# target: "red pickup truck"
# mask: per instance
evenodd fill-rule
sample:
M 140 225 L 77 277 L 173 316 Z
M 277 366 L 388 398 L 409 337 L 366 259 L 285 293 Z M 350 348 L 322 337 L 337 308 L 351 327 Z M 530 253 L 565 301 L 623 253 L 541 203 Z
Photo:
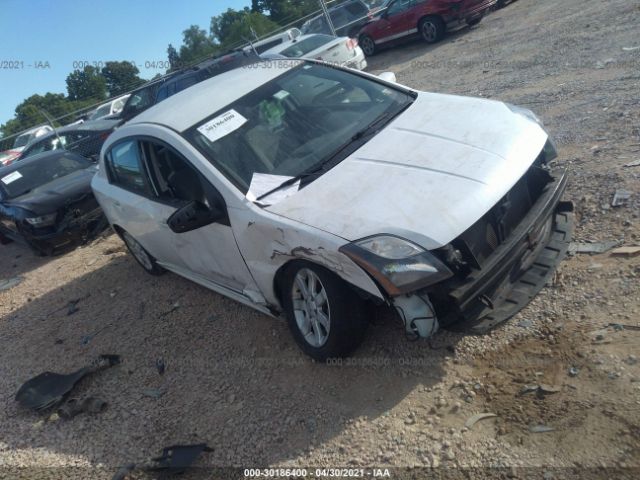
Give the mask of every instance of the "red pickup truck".
M 359 44 L 366 55 L 373 55 L 378 48 L 402 38 L 418 34 L 428 43 L 435 43 L 443 38 L 447 30 L 461 26 L 465 24 L 472 26 L 478 23 L 491 7 L 496 5 L 497 0 L 388 0 L 375 14 L 371 21 L 362 27 L 359 34 Z

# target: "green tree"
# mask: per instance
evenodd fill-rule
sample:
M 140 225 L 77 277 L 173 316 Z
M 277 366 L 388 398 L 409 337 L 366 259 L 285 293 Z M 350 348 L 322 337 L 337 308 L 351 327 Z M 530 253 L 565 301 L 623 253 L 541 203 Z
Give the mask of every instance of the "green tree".
M 279 25 L 272 21 L 266 16 L 259 12 L 252 12 L 248 7 L 241 11 L 230 9 L 218 16 L 212 17 L 210 30 L 212 36 L 216 38 L 225 48 L 233 47 L 246 42 L 248 40 L 255 40 L 254 33 L 259 37 L 278 29 Z
M 180 68 L 180 57 L 177 51 L 173 45 L 169 44 L 167 49 L 167 53 L 168 59 L 170 66 L 169 71 L 173 71 Z
M 75 101 L 78 100 L 87 100 L 91 99 L 98 101 L 105 99 L 107 88 L 105 79 L 95 67 L 91 66 L 85 66 L 83 70 L 76 70 L 68 75 L 66 81 L 69 100 Z
M 183 65 L 197 62 L 202 60 L 215 54 L 219 48 L 207 34 L 205 30 L 200 28 L 196 25 L 191 25 L 189 28 L 183 31 L 183 44 L 180 49 L 180 61 Z
M 105 80 L 108 93 L 110 97 L 117 96 L 135 88 L 145 81 L 138 76 L 140 72 L 137 67 L 131 63 L 126 61 L 110 61 L 105 63 L 105 66 L 102 68 L 101 73 Z
M 268 14 L 269 19 L 281 25 L 288 24 L 296 20 L 321 9 L 317 0 L 252 0 L 252 11 L 264 14 Z

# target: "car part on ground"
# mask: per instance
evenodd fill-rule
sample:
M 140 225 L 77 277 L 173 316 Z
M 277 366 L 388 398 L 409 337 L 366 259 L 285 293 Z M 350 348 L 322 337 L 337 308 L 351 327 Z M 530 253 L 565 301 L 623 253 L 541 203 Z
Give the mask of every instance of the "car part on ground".
M 90 182 L 97 169 L 95 164 L 75 153 L 64 150 L 56 150 L 35 155 L 3 169 L 0 173 L 0 234 L 5 238 L 26 244 L 38 255 L 53 255 L 57 251 L 77 243 L 82 243 L 94 237 L 109 225 L 91 190 Z
M 489 10 L 495 6 L 497 0 L 463 0 L 454 2 L 447 0 L 417 1 L 409 0 L 391 0 L 375 12 L 373 18 L 359 30 L 360 44 L 366 56 L 370 56 L 376 53 L 379 48 L 393 44 L 403 39 L 418 35 L 426 42 L 431 44 L 442 40 L 448 31 L 468 25 L 473 26 L 478 24 Z
M 264 62 L 256 68 L 231 71 L 201 83 L 145 112 L 114 133 L 107 142 L 92 187 L 109 220 L 140 264 L 151 274 L 167 269 L 270 315 L 286 314 L 294 338 L 303 351 L 321 361 L 351 353 L 365 337 L 364 303 L 394 307 L 409 337 L 430 337 L 441 327 L 464 320 L 477 332 L 486 331 L 520 311 L 543 286 L 565 254 L 571 231 L 571 204 L 561 201 L 568 180 L 564 171 L 552 171 L 549 163 L 558 155 L 540 120 L 531 111 L 499 102 L 419 92 L 365 73 L 312 61 Z
M 151 461 L 141 465 L 130 463 L 121 467 L 112 478 L 112 480 L 123 480 L 131 473 L 136 470 L 142 470 L 150 472 L 159 472 L 171 475 L 178 475 L 183 473 L 190 468 L 194 461 L 204 452 L 213 452 L 213 449 L 205 443 L 185 445 L 175 445 L 163 448 L 161 455 L 151 459 Z
M 46 410 L 61 403 L 64 399 L 73 389 L 79 381 L 88 375 L 110 367 L 120 363 L 120 357 L 117 355 L 101 355 L 89 365 L 69 374 L 61 374 L 49 372 L 45 372 L 31 379 L 23 384 L 15 395 L 15 400 L 21 405 L 26 408 L 38 411 Z

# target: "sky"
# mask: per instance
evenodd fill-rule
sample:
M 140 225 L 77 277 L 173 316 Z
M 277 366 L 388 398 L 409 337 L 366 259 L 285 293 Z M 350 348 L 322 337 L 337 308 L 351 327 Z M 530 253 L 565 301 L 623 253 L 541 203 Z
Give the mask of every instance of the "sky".
M 17 105 L 32 94 L 67 93 L 65 79 L 70 72 L 88 62 L 100 66 L 100 62 L 125 60 L 136 62 L 143 78 L 150 78 L 157 73 L 164 73 L 165 65 L 158 63 L 167 61 L 166 49 L 169 43 L 178 49 L 182 42 L 182 31 L 195 23 L 208 32 L 211 17 L 231 8 L 240 9 L 251 4 L 249 0 L 0 0 L 0 115 L 0 125 L 12 118 Z

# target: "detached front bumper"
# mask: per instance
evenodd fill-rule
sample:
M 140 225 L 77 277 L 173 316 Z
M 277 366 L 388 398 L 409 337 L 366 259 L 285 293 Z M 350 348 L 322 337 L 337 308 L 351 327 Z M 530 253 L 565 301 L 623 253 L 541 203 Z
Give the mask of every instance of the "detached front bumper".
M 561 200 L 567 184 L 567 172 L 562 172 L 547 186 L 541 197 L 526 215 L 504 244 L 499 246 L 482 269 L 474 271 L 463 280 L 453 278 L 438 285 L 430 295 L 436 305 L 447 305 L 447 314 L 439 319 L 443 325 L 466 321 L 463 329 L 478 333 L 483 333 L 510 318 L 527 305 L 542 289 L 566 255 L 573 228 L 573 204 Z

